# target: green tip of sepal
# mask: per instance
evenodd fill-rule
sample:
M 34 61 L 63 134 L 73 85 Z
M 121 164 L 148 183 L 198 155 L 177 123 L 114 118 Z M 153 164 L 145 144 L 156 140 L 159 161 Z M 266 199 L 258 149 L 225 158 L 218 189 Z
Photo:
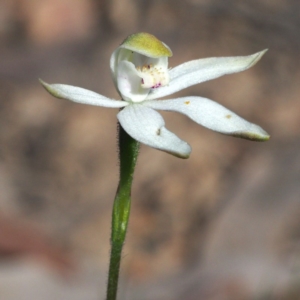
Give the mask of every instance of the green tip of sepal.
M 49 84 L 45 82 L 41 79 L 39 77 L 39 81 L 46 90 L 47 91 L 53 96 L 57 98 L 62 98 L 62 97 L 58 92 L 56 89 L 52 88 L 51 84 Z
M 165 152 L 174 156 L 178 158 L 184 159 L 188 159 L 190 157 L 190 153 L 181 153 L 165 151 Z
M 170 57 L 172 56 L 172 52 L 170 48 L 165 44 L 159 40 L 154 36 L 148 33 L 142 32 L 143 33 L 139 33 L 133 34 L 127 37 L 123 42 L 120 47 L 123 48 L 139 53 L 146 56 L 155 58 L 164 57 Z
M 40 83 L 44 86 L 48 84 L 45 82 L 40 78 L 38 79 Z
M 184 149 L 181 149 L 181 151 L 165 150 L 161 150 L 163 151 L 174 156 L 178 158 L 184 159 L 188 159 L 190 157 L 191 151 L 192 150 L 190 146 L 190 145 L 186 144 L 184 141 L 185 145 Z
M 267 141 L 270 139 L 270 135 L 264 130 L 259 126 L 255 124 L 251 124 L 252 126 L 251 130 L 247 131 L 240 132 L 236 132 L 233 134 L 231 135 L 233 136 L 249 140 L 253 141 L 262 142 Z
M 249 67 L 251 67 L 255 65 L 262 57 L 268 50 L 269 49 L 265 49 L 252 55 L 254 58 L 252 62 L 250 63 Z
M 48 91 L 51 95 L 56 96 L 52 94 L 54 93 L 53 89 L 51 89 L 51 85 L 47 83 L 40 78 L 39 77 L 39 81 L 46 90 L 47 91 Z

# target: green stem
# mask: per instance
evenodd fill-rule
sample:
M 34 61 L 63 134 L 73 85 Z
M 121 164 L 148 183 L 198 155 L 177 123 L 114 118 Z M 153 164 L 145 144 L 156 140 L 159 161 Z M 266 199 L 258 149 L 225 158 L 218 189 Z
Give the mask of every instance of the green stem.
M 115 300 L 117 296 L 117 293 L 120 265 L 122 250 L 125 239 L 130 212 L 131 200 L 131 187 L 133 179 L 133 175 L 138 155 L 139 147 L 139 143 L 128 135 L 120 125 L 119 127 L 119 148 L 120 170 L 120 179 L 113 207 L 112 220 L 111 243 L 111 250 L 109 270 L 107 292 L 106 300 Z

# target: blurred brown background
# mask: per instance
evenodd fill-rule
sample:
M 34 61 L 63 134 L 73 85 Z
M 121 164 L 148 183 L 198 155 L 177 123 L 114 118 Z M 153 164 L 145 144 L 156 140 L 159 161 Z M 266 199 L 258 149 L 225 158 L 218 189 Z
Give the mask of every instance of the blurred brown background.
M 296 0 L 209 0 L 151 0 L 1 0 L 0 5 L 0 285 L 0 299 L 10 300 L 45 299 L 104 299 L 109 249 L 110 215 L 118 178 L 118 166 L 116 142 L 116 110 L 85 106 L 53 98 L 42 89 L 37 79 L 80 86 L 117 99 L 110 75 L 109 60 L 112 52 L 126 36 L 134 32 L 146 31 L 153 34 L 170 46 L 174 54 L 170 62 L 171 67 L 188 60 L 204 57 L 246 55 L 268 48 L 268 52 L 256 66 L 245 72 L 225 77 L 183 90 L 180 95 L 200 95 L 217 101 L 249 120 L 262 126 L 273 136 L 268 143 L 256 143 L 223 136 L 200 127 L 182 115 L 163 113 L 168 127 L 191 144 L 193 151 L 189 160 L 182 160 L 142 145 L 134 180 L 132 211 L 122 265 L 119 299 L 174 300 L 229 300 L 242 299 L 257 300 L 300 299 L 300 152 L 299 53 L 300 3 Z

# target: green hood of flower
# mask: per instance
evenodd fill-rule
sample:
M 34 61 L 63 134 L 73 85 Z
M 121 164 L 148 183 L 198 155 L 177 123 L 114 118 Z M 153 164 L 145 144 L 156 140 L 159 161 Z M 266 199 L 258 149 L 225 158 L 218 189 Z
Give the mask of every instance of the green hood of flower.
M 120 46 L 120 48 L 124 48 L 135 52 L 149 57 L 156 58 L 163 57 L 163 56 L 167 57 L 171 57 L 172 56 L 172 52 L 170 48 L 165 44 L 152 35 L 151 34 L 142 32 L 143 33 L 139 33 L 133 34 L 127 37 Z

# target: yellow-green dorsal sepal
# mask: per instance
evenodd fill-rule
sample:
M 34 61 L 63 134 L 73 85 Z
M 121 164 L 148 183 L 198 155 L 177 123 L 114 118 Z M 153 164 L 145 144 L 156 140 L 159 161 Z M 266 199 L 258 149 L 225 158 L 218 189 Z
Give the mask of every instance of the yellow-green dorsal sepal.
M 170 48 L 165 44 L 152 35 L 151 34 L 142 32 L 143 33 L 139 33 L 133 34 L 127 37 L 120 46 L 120 48 L 124 48 L 152 58 L 166 57 L 170 57 L 172 56 L 172 52 Z

